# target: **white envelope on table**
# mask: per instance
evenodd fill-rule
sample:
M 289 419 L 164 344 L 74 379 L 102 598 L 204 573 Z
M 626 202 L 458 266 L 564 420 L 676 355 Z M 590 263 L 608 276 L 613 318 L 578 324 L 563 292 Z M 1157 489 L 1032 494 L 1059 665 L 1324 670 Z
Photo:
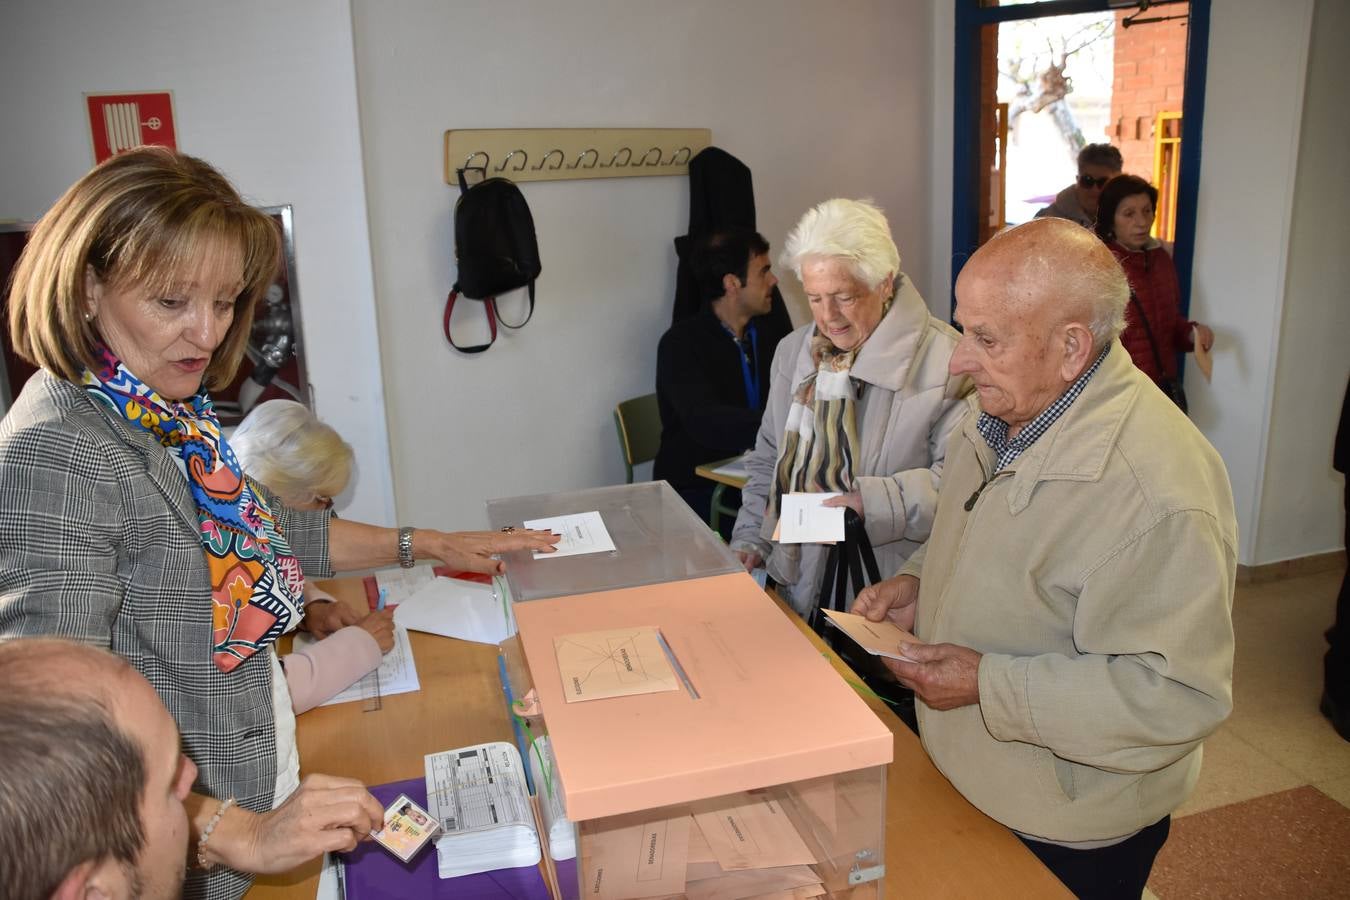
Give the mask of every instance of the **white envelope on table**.
M 395 608 L 394 621 L 405 628 L 470 641 L 496 645 L 517 632 L 509 607 L 491 586 L 444 577 L 437 577 L 418 589 Z

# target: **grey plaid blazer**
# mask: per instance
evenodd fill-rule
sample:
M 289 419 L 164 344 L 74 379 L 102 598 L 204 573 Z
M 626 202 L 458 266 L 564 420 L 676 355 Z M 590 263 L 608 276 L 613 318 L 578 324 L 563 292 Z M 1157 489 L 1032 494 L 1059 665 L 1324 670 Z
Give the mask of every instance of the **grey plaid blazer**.
M 154 686 L 180 729 L 185 753 L 200 767 L 196 790 L 222 799 L 232 796 L 245 808 L 260 812 L 271 808 L 276 778 L 276 751 L 270 665 L 260 653 L 225 675 L 212 660 L 212 611 L 209 576 L 195 510 L 185 478 L 174 459 L 151 435 L 136 432 L 89 398 L 81 387 L 41 371 L 30 380 L 0 426 L 0 638 L 55 634 L 108 647 L 130 661 Z M 279 523 L 308 576 L 329 577 L 328 513 L 287 510 L 271 498 Z M 187 898 L 237 898 L 248 888 L 250 877 L 218 867 L 209 874 L 190 871 L 185 888 Z

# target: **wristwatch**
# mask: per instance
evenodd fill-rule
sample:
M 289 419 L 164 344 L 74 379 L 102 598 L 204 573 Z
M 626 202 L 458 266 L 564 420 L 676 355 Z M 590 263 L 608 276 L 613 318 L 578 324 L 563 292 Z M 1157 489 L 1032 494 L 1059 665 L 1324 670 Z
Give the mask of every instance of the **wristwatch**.
M 415 564 L 412 540 L 415 529 L 407 526 L 399 528 L 398 534 L 398 553 L 399 563 L 402 568 L 412 568 Z

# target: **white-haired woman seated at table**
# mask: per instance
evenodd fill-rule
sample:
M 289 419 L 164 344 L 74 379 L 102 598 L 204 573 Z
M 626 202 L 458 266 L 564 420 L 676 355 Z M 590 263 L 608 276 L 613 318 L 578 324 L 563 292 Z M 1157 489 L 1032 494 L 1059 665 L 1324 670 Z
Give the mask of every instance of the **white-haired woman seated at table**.
M 290 400 L 271 400 L 258 405 L 242 421 L 230 437 L 230 444 L 241 464 L 248 474 L 271 489 L 288 507 L 299 509 L 332 508 L 334 497 L 344 491 L 350 480 L 354 462 L 353 450 L 332 427 L 323 422 L 303 404 Z
M 794 492 L 841 492 L 826 505 L 851 507 L 861 516 L 883 577 L 893 574 L 930 533 L 948 437 L 968 410 L 969 381 L 948 375 L 948 363 L 959 336 L 949 325 L 933 317 L 900 266 L 900 257 L 883 212 L 869 200 L 831 199 L 807 211 L 789 235 L 779 263 L 797 273 L 808 299 L 814 320 L 783 339 L 774 355 L 768 403 L 753 452 L 747 457 L 748 478 L 731 545 L 748 570 L 763 566 L 798 613 L 807 616 L 820 599 L 826 546 L 818 544 L 782 544 L 774 540 L 783 494 Z
M 350 481 L 355 453 L 339 434 L 300 402 L 278 399 L 259 404 L 241 422 L 230 437 L 230 444 L 244 472 L 271 490 L 290 509 L 312 511 L 332 508 L 334 497 L 342 493 Z M 280 658 L 296 715 L 319 705 L 375 669 L 394 645 L 393 609 L 370 612 L 319 640 Z M 337 602 L 335 598 L 306 580 L 303 588 L 305 604 Z

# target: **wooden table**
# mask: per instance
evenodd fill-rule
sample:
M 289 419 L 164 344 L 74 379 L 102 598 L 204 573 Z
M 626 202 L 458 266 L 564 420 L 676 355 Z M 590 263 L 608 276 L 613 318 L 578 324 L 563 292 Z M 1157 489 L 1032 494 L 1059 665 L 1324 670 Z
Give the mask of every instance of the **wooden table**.
M 370 785 L 422 776 L 424 754 L 490 741 L 514 739 L 498 674 L 497 648 L 416 632 L 409 634 L 422 690 L 383 698 L 381 709 L 366 712 L 360 702 L 313 709 L 298 718 L 297 734 L 303 774 L 318 772 L 357 778 Z M 886 856 L 888 897 L 1070 897 L 1069 893 L 1009 831 L 971 806 L 932 765 L 916 738 L 879 698 L 864 695 L 864 700 L 894 734 L 894 760 L 887 772 Z M 314 898 L 320 865 L 317 860 L 288 874 L 259 878 L 246 896 L 251 900 Z M 369 607 L 360 579 L 341 579 L 321 585 L 341 600 L 364 612 Z M 856 682 L 856 677 L 799 618 L 780 602 L 784 612 L 844 677 Z
M 740 489 L 745 485 L 747 478 L 714 471 L 717 469 L 739 458 L 736 456 L 700 465 L 695 468 L 695 474 L 724 486 Z
M 715 470 L 745 455 L 741 455 L 699 465 L 695 469 L 695 474 L 716 483 L 710 500 L 709 526 L 715 532 L 720 532 L 719 526 L 720 516 L 725 513 L 734 515 L 735 511 L 722 505 L 722 498 L 727 487 L 739 490 L 743 488 L 747 481 L 746 477 L 731 475 Z

